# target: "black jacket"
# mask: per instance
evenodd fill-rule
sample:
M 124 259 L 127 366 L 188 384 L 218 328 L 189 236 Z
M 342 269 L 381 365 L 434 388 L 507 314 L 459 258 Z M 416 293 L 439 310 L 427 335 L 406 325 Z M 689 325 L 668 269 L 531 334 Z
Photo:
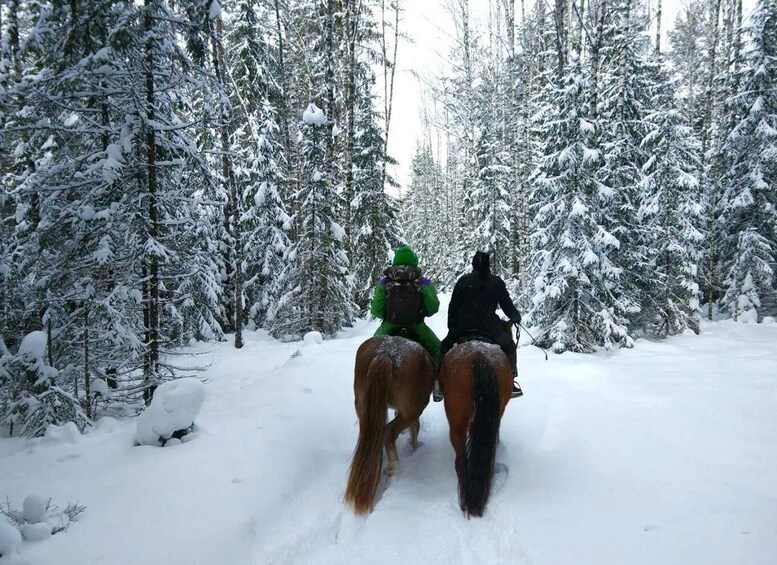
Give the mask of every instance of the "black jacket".
M 449 308 L 448 319 L 448 328 L 450 332 L 461 333 L 470 330 L 481 330 L 490 334 L 499 328 L 499 319 L 495 312 L 498 305 L 509 318 L 514 321 L 520 321 L 520 314 L 510 298 L 503 280 L 495 275 L 488 273 L 483 277 L 475 271 L 461 277 L 457 282 L 454 288 Z

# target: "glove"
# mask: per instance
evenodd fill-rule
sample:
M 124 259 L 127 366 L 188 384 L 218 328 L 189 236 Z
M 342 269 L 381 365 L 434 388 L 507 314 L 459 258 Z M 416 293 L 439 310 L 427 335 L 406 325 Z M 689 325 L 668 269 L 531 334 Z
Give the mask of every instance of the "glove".
M 511 321 L 517 324 L 520 324 L 522 319 L 520 313 L 518 312 L 516 312 L 515 317 L 514 315 L 511 319 Z

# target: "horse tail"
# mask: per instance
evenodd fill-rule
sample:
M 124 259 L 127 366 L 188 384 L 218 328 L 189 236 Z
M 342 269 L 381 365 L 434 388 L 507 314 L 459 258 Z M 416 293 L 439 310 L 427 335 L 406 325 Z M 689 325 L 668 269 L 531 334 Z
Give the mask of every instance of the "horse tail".
M 344 500 L 351 505 L 357 514 L 367 514 L 372 508 L 380 479 L 387 416 L 389 380 L 393 370 L 391 359 L 383 354 L 370 362 L 367 373 L 365 401 L 359 414 L 359 434 L 351 466 Z
M 477 354 L 473 362 L 474 381 L 473 394 L 474 413 L 467 440 L 466 455 L 467 456 L 465 482 L 460 489 L 461 508 L 469 515 L 482 516 L 490 494 L 492 482 L 500 422 L 500 400 L 498 383 L 494 370 L 482 354 Z

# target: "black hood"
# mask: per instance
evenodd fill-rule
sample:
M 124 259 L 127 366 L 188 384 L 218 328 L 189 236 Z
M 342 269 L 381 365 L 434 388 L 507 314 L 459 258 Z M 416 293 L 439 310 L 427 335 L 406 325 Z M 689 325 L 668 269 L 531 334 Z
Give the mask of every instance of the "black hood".
M 480 251 L 475 253 L 472 262 L 473 270 L 477 273 L 482 277 L 484 277 L 490 273 L 490 258 L 488 253 Z

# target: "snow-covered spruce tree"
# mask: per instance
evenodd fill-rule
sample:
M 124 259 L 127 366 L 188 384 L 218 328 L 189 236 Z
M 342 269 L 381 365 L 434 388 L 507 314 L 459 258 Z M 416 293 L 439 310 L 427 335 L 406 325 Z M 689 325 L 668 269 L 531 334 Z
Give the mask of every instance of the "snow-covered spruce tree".
M 478 119 L 476 151 L 477 175 L 473 181 L 470 213 L 473 223 L 468 227 L 475 230 L 475 245 L 476 249 L 490 252 L 493 272 L 506 279 L 510 279 L 512 263 L 511 242 L 512 231 L 511 221 L 515 215 L 513 211 L 513 195 L 510 190 L 509 181 L 512 171 L 509 149 L 502 134 L 504 125 L 501 118 L 503 100 L 498 95 L 498 77 L 493 73 L 484 77 L 481 84 L 482 99 L 478 109 Z
M 537 339 L 557 352 L 570 351 L 589 352 L 598 347 L 631 346 L 633 342 L 628 333 L 629 315 L 639 310 L 623 291 L 622 271 L 608 259 L 618 249 L 619 241 L 602 226 L 600 207 L 602 185 L 596 180 L 604 161 L 597 143 L 597 123 L 590 118 L 585 79 L 578 60 L 574 60 L 566 70 L 562 85 L 552 91 L 552 107 L 539 131 L 543 144 L 542 157 L 533 178 L 532 210 L 535 214 L 532 230 L 532 259 L 530 267 L 530 283 L 534 292 L 529 316 L 531 323 L 541 329 Z
M 383 181 L 386 164 L 390 161 L 384 153 L 385 144 L 376 113 L 373 108 L 374 98 L 371 93 L 374 77 L 370 76 L 361 87 L 361 93 L 358 110 L 355 114 L 355 126 L 353 148 L 353 181 L 355 197 L 351 203 L 353 273 L 355 278 L 355 301 L 362 312 L 368 309 L 374 288 L 385 266 L 389 251 L 397 246 L 401 240 L 398 219 L 398 210 L 394 199 L 386 193 Z
M 129 259 L 123 249 L 116 250 L 123 224 L 129 221 L 121 204 L 124 188 L 120 182 L 123 166 L 123 112 L 117 109 L 112 96 L 124 89 L 126 76 L 109 43 L 109 30 L 120 22 L 121 6 L 110 6 L 104 3 L 70 4 L 55 3 L 43 7 L 33 27 L 25 33 L 30 37 L 28 57 L 41 69 L 34 77 L 16 84 L 15 95 L 35 118 L 10 122 L 26 139 L 35 141 L 25 152 L 32 162 L 24 165 L 28 181 L 17 188 L 29 199 L 38 203 L 35 229 L 16 230 L 16 256 L 24 248 L 28 263 L 14 262 L 13 271 L 23 279 L 34 280 L 37 296 L 27 295 L 26 302 L 35 309 L 29 328 L 45 326 L 49 339 L 49 363 L 63 368 L 54 384 L 82 399 L 89 413 L 92 385 L 103 387 L 96 380 L 124 365 L 138 353 L 142 342 L 136 302 L 125 283 Z M 16 290 L 24 292 L 26 285 L 20 283 Z M 18 218 L 27 214 L 17 209 Z
M 45 361 L 47 341 L 46 334 L 41 331 L 34 331 L 23 338 L 15 355 L 11 354 L 0 340 L 0 426 L 8 426 L 11 435 L 16 434 L 31 437 L 39 437 L 43 435 L 50 424 L 60 424 L 72 421 L 82 432 L 89 422 L 76 397 L 56 385 L 59 372 Z
M 650 156 L 642 168 L 641 199 L 639 222 L 643 229 L 642 242 L 648 269 L 646 289 L 640 296 L 642 309 L 636 323 L 650 334 L 663 336 L 680 333 L 687 328 L 699 333 L 699 263 L 701 259 L 700 249 L 704 238 L 702 227 L 704 212 L 701 202 L 701 168 L 698 140 L 680 112 L 672 106 L 672 93 L 665 76 L 661 73 L 653 103 L 653 112 L 645 118 L 650 129 L 641 146 Z
M 299 209 L 296 214 L 298 240 L 291 254 L 295 265 L 289 274 L 290 290 L 280 300 L 272 331 L 275 335 L 286 338 L 300 337 L 304 332 L 315 330 L 331 336 L 351 320 L 356 307 L 351 301 L 353 281 L 345 248 L 345 232 L 338 220 L 337 212 L 342 209 L 341 197 L 337 192 L 332 179 L 332 165 L 326 162 L 328 137 L 332 135 L 332 124 L 321 109 L 311 103 L 305 111 L 300 126 L 300 134 L 304 164 L 302 188 L 297 197 Z
M 230 30 L 227 36 L 231 103 L 234 122 L 231 143 L 239 162 L 234 171 L 238 188 L 242 243 L 245 302 L 248 312 L 249 324 L 255 327 L 268 327 L 273 324 L 278 304 L 286 288 L 291 244 L 288 237 L 291 221 L 281 195 L 284 161 L 281 139 L 283 134 L 277 123 L 278 115 L 270 100 L 277 89 L 271 66 L 271 48 L 260 25 L 260 8 L 255 0 L 239 0 L 234 6 L 235 17 L 227 20 Z
M 450 283 L 453 276 L 449 269 L 446 273 L 445 267 L 451 258 L 445 256 L 453 252 L 452 242 L 442 240 L 439 236 L 441 232 L 440 220 L 443 216 L 443 207 L 440 201 L 443 192 L 440 188 L 443 173 L 439 165 L 435 162 L 431 147 L 428 143 L 419 143 L 411 164 L 411 184 L 401 203 L 402 226 L 405 242 L 415 250 L 426 274 L 431 280 Z M 451 206 L 458 206 L 458 202 L 454 202 Z M 459 226 L 450 226 L 455 229 Z
M 654 95 L 653 86 L 658 73 L 657 65 L 649 58 L 650 40 L 646 32 L 646 18 L 635 0 L 618 0 L 609 5 L 604 22 L 599 79 L 598 113 L 604 162 L 598 177 L 602 187 L 606 186 L 609 191 L 602 191 L 601 212 L 601 225 L 619 241 L 619 247 L 609 255 L 609 259 L 623 271 L 619 299 L 638 308 L 653 299 L 652 294 L 658 290 L 650 257 L 653 253 L 651 236 L 648 229 L 642 225 L 638 212 L 642 204 L 642 168 L 649 158 L 642 143 L 650 128 L 646 120 L 651 108 Z
M 142 382 L 137 385 L 145 391 L 145 400 L 149 402 L 156 382 L 174 375 L 174 367 L 166 355 L 170 349 L 191 337 L 187 332 L 198 324 L 186 324 L 186 318 L 198 309 L 211 310 L 214 306 L 207 288 L 195 296 L 191 286 L 197 284 L 200 273 L 191 271 L 203 254 L 211 252 L 207 245 L 198 245 L 196 226 L 204 208 L 215 203 L 194 198 L 219 183 L 194 140 L 196 93 L 217 91 L 212 75 L 196 62 L 184 45 L 208 44 L 203 26 L 189 18 L 207 19 L 201 2 L 176 2 L 174 11 L 162 0 L 148 0 L 142 5 L 126 5 L 113 42 L 117 60 L 124 63 L 125 88 L 117 93 L 115 103 L 123 109 L 127 128 L 122 156 L 125 162 L 122 178 L 124 195 L 122 206 L 131 222 L 123 227 L 124 251 L 133 259 L 127 274 L 132 279 L 130 287 L 141 295 L 143 336 Z M 197 317 L 201 321 L 214 320 L 212 313 Z M 191 36 L 194 32 L 202 37 L 197 43 Z M 217 335 L 220 329 L 213 327 L 212 334 Z M 182 313 L 181 306 L 187 306 L 188 312 Z
M 292 271 L 290 257 L 292 247 L 288 234 L 292 226 L 292 221 L 281 198 L 279 189 L 281 176 L 275 159 L 281 157 L 274 111 L 265 98 L 260 110 L 248 119 L 251 128 L 250 147 L 246 152 L 248 167 L 240 174 L 246 176 L 243 186 L 243 213 L 241 220 L 244 225 L 244 258 L 246 276 L 246 293 L 249 298 L 250 316 L 257 326 L 271 327 L 275 322 L 282 297 L 292 282 L 288 278 Z
M 774 291 L 774 244 L 765 238 L 753 227 L 748 227 L 739 234 L 739 239 L 736 251 L 736 261 L 730 270 L 727 281 L 728 289 L 723 299 L 723 305 L 736 321 L 750 322 L 755 323 L 758 319 L 763 297 Z
M 723 264 L 728 271 L 728 288 L 722 304 L 736 320 L 757 318 L 760 302 L 774 292 L 774 277 L 772 269 L 777 251 L 777 19 L 777 3 L 773 0 L 759 0 L 751 17 L 749 29 L 750 46 L 745 58 L 739 90 L 731 102 L 737 109 L 738 118 L 724 145 L 729 167 L 724 179 L 723 208 L 723 223 L 726 240 L 721 251 Z

